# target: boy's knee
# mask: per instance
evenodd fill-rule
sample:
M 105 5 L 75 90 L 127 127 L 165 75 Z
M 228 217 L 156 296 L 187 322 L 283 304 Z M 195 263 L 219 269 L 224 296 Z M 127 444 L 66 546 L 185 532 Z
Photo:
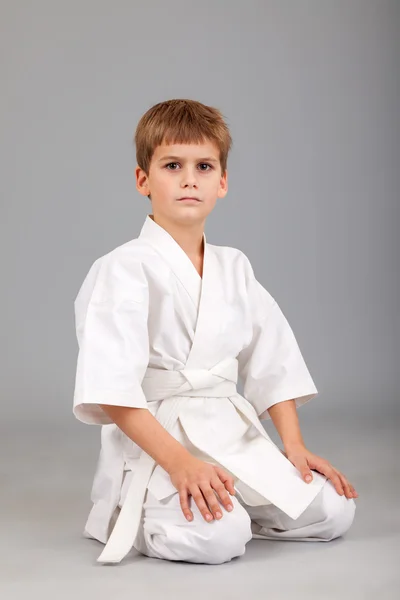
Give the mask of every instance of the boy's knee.
M 234 510 L 230 513 L 224 512 L 224 517 L 220 520 L 215 520 L 210 524 L 206 524 L 207 540 L 205 544 L 205 550 L 207 554 L 207 562 L 210 564 L 220 564 L 231 560 L 236 557 L 242 556 L 245 552 L 245 546 L 252 539 L 251 522 L 250 517 L 242 506 L 238 503 L 234 503 Z
M 233 497 L 234 510 L 230 513 L 223 511 L 223 517 L 219 520 L 215 520 L 210 523 L 206 523 L 199 512 L 193 510 L 195 520 L 187 527 L 183 527 L 179 524 L 175 524 L 161 523 L 156 524 L 150 521 L 145 522 L 144 532 L 147 545 L 153 556 L 170 560 L 210 564 L 219 564 L 224 563 L 244 554 L 247 542 L 252 538 L 251 523 L 250 517 L 242 506 Z
M 332 484 L 326 487 L 326 491 L 324 499 L 324 509 L 326 517 L 326 531 L 324 535 L 324 540 L 329 541 L 344 535 L 349 529 L 353 522 L 355 516 L 356 506 L 354 499 L 339 495 L 336 491 Z

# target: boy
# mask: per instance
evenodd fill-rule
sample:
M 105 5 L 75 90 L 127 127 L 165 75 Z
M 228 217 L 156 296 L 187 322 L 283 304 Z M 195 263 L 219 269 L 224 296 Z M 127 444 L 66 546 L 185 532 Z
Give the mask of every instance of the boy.
M 345 533 L 354 519 L 356 491 L 341 472 L 306 448 L 300 432 L 296 409 L 318 394 L 292 331 L 276 301 L 256 279 L 248 258 L 238 249 L 208 244 L 204 232 L 205 221 L 219 199 L 227 194 L 227 159 L 232 140 L 220 111 L 192 100 L 171 100 L 155 105 L 140 118 L 135 135 L 137 164 L 136 189 L 152 202 L 152 214 L 147 216 L 139 236 L 93 262 L 74 303 L 79 350 L 74 399 L 74 415 L 83 422 L 103 425 L 100 457 L 92 492 L 93 505 L 84 534 L 106 544 L 98 562 L 119 562 L 133 548 L 150 557 L 199 563 L 220 564 L 242 555 L 249 539 L 329 541 Z M 265 432 L 260 420 L 272 418 L 286 450 L 282 453 Z M 236 392 L 238 376 L 244 381 L 244 397 Z

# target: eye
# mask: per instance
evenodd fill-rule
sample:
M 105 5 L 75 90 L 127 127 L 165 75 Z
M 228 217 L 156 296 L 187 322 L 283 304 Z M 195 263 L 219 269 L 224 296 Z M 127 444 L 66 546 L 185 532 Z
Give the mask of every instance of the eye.
M 199 166 L 203 167 L 207 167 L 205 168 L 200 168 L 200 171 L 206 172 L 212 170 L 213 168 L 213 166 L 207 163 L 199 163 Z M 173 168 L 177 165 L 179 165 L 179 163 L 175 162 L 171 162 L 167 164 L 166 163 L 165 168 L 168 170 L 173 170 L 171 171 L 177 170 L 177 168 Z

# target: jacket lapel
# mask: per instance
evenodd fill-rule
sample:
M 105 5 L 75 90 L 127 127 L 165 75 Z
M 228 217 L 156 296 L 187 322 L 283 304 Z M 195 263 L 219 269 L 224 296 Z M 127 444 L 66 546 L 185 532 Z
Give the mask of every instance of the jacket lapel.
M 160 226 L 148 215 L 140 233 L 140 239 L 144 240 L 155 248 L 180 281 L 192 300 L 197 311 L 197 321 L 191 349 L 186 366 L 195 368 L 201 365 L 205 367 L 212 367 L 218 359 L 216 340 L 219 332 L 219 313 L 221 302 L 221 276 L 220 271 L 221 267 L 211 246 L 207 243 L 205 234 L 203 234 L 204 246 L 203 275 L 202 279 L 190 259 L 185 252 L 168 232 Z
M 198 367 L 211 368 L 220 360 L 218 338 L 220 331 L 220 320 L 222 316 L 220 312 L 223 305 L 222 290 L 220 272 L 220 265 L 212 248 L 209 244 L 205 246 L 202 285 L 196 330 L 191 349 L 186 366 L 194 368 Z
M 139 238 L 146 241 L 158 252 L 180 281 L 192 300 L 197 310 L 199 305 L 199 301 L 202 285 L 202 279 L 190 259 L 184 251 L 169 233 L 159 225 L 148 215 L 140 233 Z M 207 244 L 205 234 L 203 234 L 205 249 Z

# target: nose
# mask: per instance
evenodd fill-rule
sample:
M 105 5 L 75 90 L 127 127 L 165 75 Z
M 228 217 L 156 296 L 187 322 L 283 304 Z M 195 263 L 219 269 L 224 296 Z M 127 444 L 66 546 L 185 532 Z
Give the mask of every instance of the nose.
M 189 167 L 185 167 L 187 168 L 182 169 L 181 174 L 182 172 L 181 179 L 181 187 L 188 187 L 190 188 L 196 186 L 197 188 L 197 175 L 194 168 Z

